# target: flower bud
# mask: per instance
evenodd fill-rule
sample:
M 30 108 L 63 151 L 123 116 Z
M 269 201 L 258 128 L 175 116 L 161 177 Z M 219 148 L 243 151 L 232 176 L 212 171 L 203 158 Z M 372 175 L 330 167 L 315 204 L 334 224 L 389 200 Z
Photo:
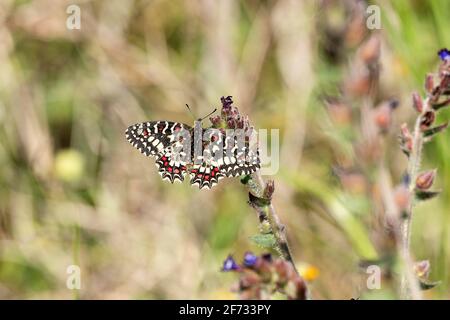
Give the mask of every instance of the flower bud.
M 221 117 L 219 116 L 213 116 L 211 117 L 210 118 L 210 122 L 211 122 L 213 127 L 216 128 L 217 128 L 221 127 L 222 123 Z
M 274 263 L 274 266 L 277 279 L 277 285 L 281 287 L 285 285 L 287 282 L 292 276 L 293 269 L 291 264 L 287 261 L 281 259 L 277 259 Z
M 256 263 L 258 259 L 258 257 L 252 253 L 250 252 L 246 252 L 244 256 L 243 264 L 245 267 L 249 267 L 249 268 L 253 267 Z
M 375 109 L 375 113 L 374 118 L 376 124 L 382 131 L 386 131 L 390 127 L 392 120 L 392 109 L 388 103 L 383 103 L 382 105 Z
M 235 127 L 235 122 L 232 120 L 228 120 L 227 123 L 227 127 L 230 129 L 234 129 Z
M 263 258 L 262 256 L 259 260 L 258 258 L 255 264 L 253 268 L 261 277 L 263 281 L 267 283 L 271 281 L 272 277 L 272 273 L 271 262 Z
M 413 138 L 408 128 L 406 123 L 404 123 L 401 125 L 400 144 L 402 149 L 406 154 L 410 154 L 413 148 Z
M 373 35 L 368 41 L 363 44 L 360 50 L 359 54 L 362 60 L 365 64 L 370 64 L 375 62 L 379 59 L 380 53 L 380 40 L 379 36 L 375 35 Z
M 307 298 L 307 289 L 306 284 L 302 278 L 298 277 L 295 278 L 288 282 L 285 288 L 286 295 L 288 296 L 288 299 L 293 300 L 306 300 Z
M 274 181 L 272 180 L 268 180 L 266 183 L 263 194 L 264 198 L 269 199 L 271 199 L 274 192 L 275 187 L 274 185 Z
M 417 277 L 423 279 L 427 279 L 430 271 L 430 262 L 427 260 L 422 260 L 424 261 L 419 261 L 414 264 L 414 270 Z
M 431 95 L 434 89 L 434 81 L 433 74 L 427 74 L 425 81 L 425 87 L 426 91 Z
M 426 171 L 422 173 L 420 173 L 416 179 L 416 187 L 421 190 L 425 190 L 429 189 L 432 185 L 434 181 L 436 173 L 436 170 L 429 170 L 431 171 Z
M 345 90 L 351 95 L 357 97 L 364 96 L 368 94 L 370 90 L 371 83 L 369 74 L 361 74 L 363 75 L 356 76 L 347 80 L 345 84 Z
M 258 274 L 253 271 L 246 270 L 240 278 L 239 284 L 240 290 L 244 290 L 251 287 L 255 286 L 261 283 L 261 278 Z
M 415 92 L 412 94 L 413 102 L 413 106 L 416 111 L 420 113 L 422 113 L 423 109 L 423 102 L 420 96 L 417 92 Z
M 411 196 L 407 186 L 408 185 L 402 184 L 398 186 L 397 186 L 394 191 L 394 199 L 397 206 L 399 210 L 403 212 L 406 211 L 409 205 Z
M 426 112 L 425 113 L 423 116 L 422 115 L 420 127 L 423 131 L 431 127 L 435 120 L 435 112 L 431 110 Z

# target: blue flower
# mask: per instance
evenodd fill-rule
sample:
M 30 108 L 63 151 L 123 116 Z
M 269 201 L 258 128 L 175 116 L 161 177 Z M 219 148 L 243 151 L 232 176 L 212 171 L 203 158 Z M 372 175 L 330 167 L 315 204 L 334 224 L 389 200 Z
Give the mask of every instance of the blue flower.
M 446 60 L 450 60 L 450 51 L 446 48 L 442 48 L 444 49 L 439 50 L 438 54 L 441 60 L 446 61 Z
M 243 264 L 247 267 L 253 267 L 255 264 L 258 258 L 257 256 L 250 252 L 246 252 L 244 256 L 244 259 Z
M 224 262 L 223 261 L 223 266 L 222 271 L 228 272 L 229 271 L 234 271 L 239 269 L 239 267 L 231 255 L 230 254 Z

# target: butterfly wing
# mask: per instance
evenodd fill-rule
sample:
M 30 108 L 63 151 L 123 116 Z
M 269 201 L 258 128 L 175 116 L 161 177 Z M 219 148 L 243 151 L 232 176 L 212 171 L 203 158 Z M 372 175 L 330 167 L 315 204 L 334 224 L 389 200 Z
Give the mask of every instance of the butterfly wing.
M 177 133 L 183 130 L 187 130 L 187 134 L 191 134 L 192 128 L 185 124 L 176 122 L 162 121 L 149 122 L 139 123 L 128 127 L 125 133 L 126 139 L 137 149 L 143 154 L 147 156 L 152 156 L 156 158 L 156 165 L 163 180 L 167 180 L 172 183 L 176 181 L 180 182 L 184 180 L 184 176 L 187 172 L 186 161 L 182 161 L 179 157 L 175 157 L 173 150 L 178 150 L 180 143 Z
M 147 156 L 152 156 L 156 158 L 156 165 L 163 180 L 167 180 L 172 183 L 177 181 L 182 182 L 186 173 L 189 173 L 191 185 L 196 185 L 201 189 L 209 189 L 216 185 L 223 177 L 235 177 L 250 174 L 256 171 L 260 168 L 260 162 L 258 152 L 251 149 L 248 140 L 243 150 L 233 147 L 230 152 L 224 152 L 225 154 L 218 159 L 204 157 L 208 152 L 208 143 L 203 144 L 203 152 L 198 163 L 193 163 L 192 157 L 183 160 L 174 150 L 180 150 L 181 144 L 178 133 L 183 129 L 189 136 L 193 145 L 193 128 L 185 124 L 176 122 L 164 121 L 154 121 L 139 123 L 128 127 L 125 133 L 127 140 L 137 149 L 143 154 Z M 221 137 L 219 141 L 223 146 L 223 150 L 228 150 L 229 139 Z
M 245 146 L 241 149 L 236 147 L 236 141 L 233 142 L 235 143 L 228 153 L 226 151 L 231 141 L 229 138 L 224 138 L 223 135 L 219 135 L 218 143 L 222 144 L 224 154 L 216 160 L 212 156 L 207 143 L 203 147 L 203 151 L 201 159 L 201 164 L 195 165 L 190 169 L 190 179 L 191 185 L 196 185 L 201 189 L 205 188 L 209 189 L 216 185 L 223 177 L 234 177 L 251 174 L 260 168 L 260 162 L 258 150 L 257 148 L 252 148 L 250 142 L 246 141 Z

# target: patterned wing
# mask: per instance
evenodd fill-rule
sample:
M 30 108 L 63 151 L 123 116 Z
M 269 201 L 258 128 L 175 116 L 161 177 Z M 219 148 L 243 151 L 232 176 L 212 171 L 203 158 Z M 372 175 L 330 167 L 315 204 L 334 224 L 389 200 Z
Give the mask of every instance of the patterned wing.
M 196 185 L 201 189 L 209 189 L 216 185 L 223 177 L 234 177 L 251 174 L 260 168 L 260 161 L 257 146 L 253 147 L 250 141 L 246 141 L 243 147 L 239 148 L 234 138 L 225 138 L 220 134 L 216 143 L 222 145 L 223 154 L 219 157 L 214 158 L 214 147 L 208 148 L 209 144 L 207 143 L 203 145 L 203 155 L 197 158 L 199 164 L 194 164 L 190 170 L 190 179 L 191 185 Z M 230 143 L 233 143 L 228 152 L 226 151 Z
M 197 186 L 201 189 L 210 189 L 218 183 L 224 176 L 224 175 L 217 166 L 209 165 L 205 163 L 199 165 L 195 165 L 189 170 L 190 176 L 190 182 L 192 186 Z
M 174 155 L 174 150 L 179 150 L 181 143 L 177 134 L 182 130 L 187 130 L 187 134 L 191 134 L 192 128 L 185 124 L 176 122 L 162 121 L 149 122 L 139 123 L 128 127 L 125 133 L 127 140 L 144 155 L 156 157 L 156 165 L 163 180 L 167 180 L 172 183 L 176 181 L 182 182 L 187 171 L 187 163 Z

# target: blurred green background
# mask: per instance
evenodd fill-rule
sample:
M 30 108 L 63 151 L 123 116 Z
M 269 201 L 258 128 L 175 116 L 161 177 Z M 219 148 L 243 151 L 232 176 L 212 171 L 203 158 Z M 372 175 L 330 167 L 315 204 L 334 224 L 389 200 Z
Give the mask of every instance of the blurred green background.
M 333 167 L 351 139 L 335 135 L 322 98 L 337 94 L 358 45 L 340 35 L 358 1 L 232 1 L 228 0 L 178 1 L 129 1 L 1 0 L 0 5 L 0 298 L 162 299 L 199 298 L 212 299 L 233 298 L 230 288 L 236 279 L 233 275 L 219 272 L 224 258 L 231 252 L 239 259 L 246 250 L 262 252 L 249 238 L 258 233 L 258 219 L 247 203 L 247 194 L 239 179 L 226 179 L 211 191 L 193 189 L 187 183 L 171 185 L 161 180 L 151 159 L 142 156 L 124 139 L 124 131 L 128 125 L 138 122 L 165 119 L 190 124 L 193 120 L 184 106 L 187 102 L 200 116 L 219 106 L 221 95 L 232 95 L 236 104 L 257 128 L 280 128 L 281 142 L 280 172 L 274 177 L 276 189 L 273 201 L 287 230 L 293 254 L 298 265 L 313 265 L 321 273 L 310 285 L 314 299 L 348 299 L 357 296 L 366 274 L 357 265 L 362 258 L 370 258 L 375 250 L 364 197 L 345 194 L 350 198 L 338 204 L 342 187 L 331 172 Z M 406 166 L 406 160 L 397 145 L 396 137 L 400 123 L 414 118 L 410 95 L 413 89 L 423 93 L 423 80 L 427 72 L 434 72 L 438 64 L 437 50 L 450 44 L 450 2 L 445 0 L 415 0 L 372 1 L 381 8 L 381 79 L 380 98 L 396 97 L 400 102 L 388 140 L 390 170 L 397 184 Z M 429 259 L 431 263 L 430 279 L 442 281 L 439 287 L 426 292 L 426 298 L 449 299 L 450 157 L 449 132 L 425 146 L 424 168 L 438 167 L 437 188 L 444 190 L 440 198 L 419 205 L 415 213 L 412 237 L 413 254 L 418 260 Z M 81 290 L 73 291 L 66 288 L 67 267 L 73 264 L 81 267 Z M 76 3 L 81 9 L 81 30 L 66 29 L 67 6 Z M 346 36 L 366 38 L 368 31 L 355 28 Z M 442 111 L 440 119 L 450 119 L 449 111 Z

